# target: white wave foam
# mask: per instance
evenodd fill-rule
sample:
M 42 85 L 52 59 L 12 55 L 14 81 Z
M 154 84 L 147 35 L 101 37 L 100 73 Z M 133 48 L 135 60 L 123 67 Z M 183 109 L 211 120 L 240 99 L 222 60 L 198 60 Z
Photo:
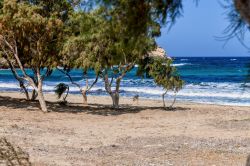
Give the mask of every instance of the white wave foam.
M 234 83 L 226 82 L 222 83 L 210 82 L 202 82 L 198 84 L 187 84 L 186 83 L 185 88 L 189 88 L 198 89 L 203 88 L 201 89 L 207 88 L 211 90 L 212 89 L 216 89 L 216 87 L 219 91 L 223 89 L 232 89 L 239 90 L 242 86 L 243 85 L 245 84 L 241 83 Z
M 230 59 L 230 61 L 237 61 L 237 59 Z
M 13 88 L 14 89 L 19 88 L 19 87 L 18 83 L 6 83 L 0 82 L 0 88 Z
M 250 99 L 250 93 L 242 91 L 234 91 L 236 92 L 228 91 L 222 91 L 218 93 L 218 91 L 209 89 L 210 90 L 196 89 L 185 89 L 185 88 L 179 92 L 178 95 L 185 97 L 196 97 L 215 98 L 222 98 L 241 99 Z M 160 95 L 165 92 L 164 91 L 163 89 L 156 87 L 158 88 L 134 87 L 124 87 L 120 89 L 123 90 L 126 92 L 132 92 L 148 94 L 155 95 Z M 171 92 L 168 94 L 172 95 L 173 93 Z
M 250 88 L 245 90 L 241 87 L 242 83 L 217 83 L 209 82 L 211 83 L 192 84 L 188 84 L 178 93 L 178 97 L 182 100 L 197 102 L 211 103 L 215 104 L 238 105 L 246 105 L 244 106 L 250 105 Z M 139 87 L 126 87 L 122 86 L 121 91 L 126 94 L 136 93 L 142 96 L 151 97 L 155 96 L 160 98 L 162 93 L 164 93 L 163 89 L 159 87 L 148 87 L 146 85 Z M 18 82 L 0 82 L 0 89 L 19 89 L 19 85 Z M 44 91 L 53 93 L 54 88 L 57 83 L 53 82 L 45 82 L 43 87 Z M 99 85 L 94 86 L 91 91 L 95 93 L 99 91 L 105 92 L 105 89 L 102 84 L 97 84 Z M 70 86 L 70 92 L 79 93 L 79 88 L 74 86 Z M 168 93 L 169 95 L 173 95 L 173 93 Z
M 172 66 L 176 66 L 174 67 L 179 66 L 191 65 L 191 63 L 180 63 L 178 64 L 172 64 Z
M 8 68 L 4 69 L 0 69 L 0 71 L 12 71 Z
M 162 94 L 162 93 L 165 91 L 160 88 L 156 88 L 144 87 L 121 87 L 121 90 L 123 90 L 127 92 L 143 93 L 147 94 L 158 95 Z
M 187 97 L 198 97 L 215 98 L 220 98 L 237 99 L 250 99 L 250 95 L 249 93 L 239 92 L 229 92 L 231 91 L 225 92 L 221 92 L 219 93 L 215 91 L 210 92 L 208 91 L 186 91 L 182 90 L 184 91 L 180 91 L 179 95 Z

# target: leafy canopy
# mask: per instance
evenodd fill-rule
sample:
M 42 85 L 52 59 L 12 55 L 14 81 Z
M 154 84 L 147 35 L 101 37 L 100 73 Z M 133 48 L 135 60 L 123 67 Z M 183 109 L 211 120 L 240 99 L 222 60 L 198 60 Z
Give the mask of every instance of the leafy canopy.
M 34 68 L 36 67 L 41 68 L 48 67 L 52 67 L 56 66 L 60 58 L 59 54 L 62 44 L 64 37 L 64 23 L 62 18 L 58 14 L 60 10 L 56 12 L 56 8 L 53 13 L 49 10 L 44 10 L 44 7 L 39 4 L 43 2 L 41 1 L 37 6 L 35 1 L 23 1 L 19 2 L 16 0 L 4 0 L 2 13 L 0 16 L 0 33 L 4 36 L 8 36 L 7 38 L 15 42 L 18 46 L 18 50 L 20 58 L 23 64 L 27 67 Z M 51 5 L 53 10 L 54 5 Z
M 183 79 L 182 81 L 181 79 L 177 72 L 176 68 L 173 66 L 172 65 L 172 60 L 167 58 L 157 57 L 149 57 L 144 59 L 144 63 L 141 63 L 139 67 L 138 74 L 138 75 L 142 75 L 146 73 L 147 77 L 152 77 L 157 86 L 161 86 L 162 87 L 167 91 L 171 91 L 178 92 L 183 87 L 184 83 Z
M 116 0 L 96 0 L 94 9 L 88 12 L 84 11 L 75 13 L 72 17 L 69 25 L 73 34 L 66 43 L 64 49 L 63 53 L 66 57 L 65 63 L 69 66 L 82 67 L 86 70 L 93 67 L 97 71 L 101 71 L 105 68 L 114 68 L 114 66 L 125 66 L 129 64 L 138 62 L 145 55 L 156 47 L 155 37 L 160 36 L 160 29 L 162 24 L 173 22 L 180 13 L 182 8 L 181 0 L 144 0 L 138 1 Z

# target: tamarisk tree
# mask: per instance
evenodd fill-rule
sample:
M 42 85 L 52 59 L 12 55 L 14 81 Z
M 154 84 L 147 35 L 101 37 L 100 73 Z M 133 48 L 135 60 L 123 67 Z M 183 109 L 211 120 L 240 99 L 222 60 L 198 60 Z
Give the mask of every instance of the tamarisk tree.
M 92 32 L 97 30 L 95 27 L 97 23 L 94 15 L 80 11 L 72 14 L 69 20 L 67 28 L 67 33 L 68 37 L 65 43 L 61 53 L 64 57 L 60 64 L 64 68 L 58 68 L 58 70 L 67 76 L 70 81 L 70 83 L 78 88 L 83 97 L 83 104 L 86 105 L 87 103 L 87 94 L 98 81 L 99 75 L 99 69 L 96 64 L 95 59 L 93 52 L 89 48 L 89 42 L 91 37 L 94 33 Z M 85 82 L 84 86 L 76 81 L 71 77 L 70 72 L 73 69 L 77 69 L 82 70 L 82 77 Z M 89 82 L 88 75 L 89 70 L 94 70 L 96 74 L 96 78 L 93 82 Z
M 83 49 L 78 59 L 80 61 L 84 62 L 82 67 L 88 67 L 89 63 L 95 69 L 101 79 L 103 79 L 106 92 L 111 96 L 114 108 L 119 108 L 119 103 L 120 85 L 122 80 L 126 75 L 130 71 L 134 68 L 135 64 L 147 54 L 156 48 L 155 36 L 156 37 L 160 36 L 161 23 L 162 24 L 166 23 L 166 20 L 173 22 L 180 12 L 181 8 L 181 1 L 171 1 L 173 0 L 165 1 L 166 0 L 154 1 L 150 0 L 136 1 L 110 0 L 106 1 L 100 1 L 96 4 L 96 8 L 92 11 L 88 13 L 92 18 L 91 27 L 82 24 L 81 28 L 87 30 L 82 36 L 82 45 Z
M 0 42 L 2 47 L 1 49 L 10 61 L 15 63 L 14 67 L 16 66 L 20 69 L 22 74 L 18 77 L 25 81 L 36 91 L 42 111 L 46 112 L 48 111 L 42 90 L 44 78 L 52 73 L 54 67 L 56 67 L 60 58 L 59 52 L 63 41 L 63 35 L 64 25 L 63 18 L 60 12 L 52 8 L 46 8 L 43 3 L 36 4 L 29 1 L 23 1 L 19 2 L 16 0 L 4 0 L 3 5 L 2 13 L 0 16 Z M 32 74 L 27 72 L 27 68 L 32 69 Z
M 11 70 L 12 73 L 14 77 L 19 83 L 19 85 L 21 89 L 25 94 L 26 98 L 27 99 L 29 100 L 30 99 L 27 88 L 26 89 L 25 83 L 23 79 L 18 76 L 20 75 L 18 75 L 14 65 L 13 62 L 10 61 L 8 54 L 11 53 L 9 49 L 6 49 L 6 48 L 2 42 L 3 40 L 2 36 L 0 36 L 1 37 L 0 42 L 1 42 L 0 45 L 1 45 L 0 52 L 0 58 L 3 58 L 5 60 L 5 64 L 1 64 L 4 65 L 6 67 L 8 66 Z M 2 14 L 3 4 L 3 0 L 0 0 L 0 15 Z
M 90 69 L 95 70 L 97 79 L 99 77 L 104 80 L 105 89 L 111 97 L 113 102 L 113 107 L 118 107 L 119 103 L 119 93 L 120 83 L 125 74 L 133 68 L 137 59 L 139 54 L 143 54 L 146 52 L 144 43 L 149 40 L 141 34 L 141 39 L 133 36 L 127 37 L 125 38 L 129 40 L 125 44 L 124 41 L 125 33 L 118 33 L 120 31 L 122 32 L 122 25 L 116 20 L 115 22 L 107 20 L 103 7 L 96 10 L 86 14 L 83 25 L 81 23 L 80 35 L 76 37 L 71 38 L 67 43 L 66 47 L 71 58 L 75 57 L 75 65 L 80 68 L 81 68 L 86 72 Z M 150 39 L 150 44 L 154 45 L 154 41 Z M 86 81 L 86 87 L 88 85 Z M 115 84 L 115 87 L 112 85 Z
M 149 75 L 152 76 L 156 85 L 163 87 L 163 89 L 166 91 L 162 94 L 163 106 L 166 107 L 165 101 L 165 97 L 169 91 L 173 91 L 174 93 L 174 99 L 172 103 L 169 107 L 170 108 L 172 108 L 175 103 L 176 99 L 176 95 L 179 90 L 182 89 L 184 82 L 178 75 L 175 67 L 173 66 L 172 65 L 172 61 L 171 59 L 163 58 L 154 58 L 152 63 L 150 64 L 149 65 Z
M 137 74 L 140 76 L 144 76 L 153 78 L 156 85 L 161 87 L 164 89 L 164 93 L 162 95 L 163 107 L 165 108 L 166 106 L 165 101 L 165 97 L 169 91 L 175 92 L 174 93 L 174 98 L 172 104 L 168 108 L 172 108 L 175 103 L 176 99 L 176 94 L 177 94 L 179 90 L 181 90 L 184 84 L 184 82 L 180 77 L 177 72 L 176 68 L 172 65 L 173 60 L 166 57 L 145 57 L 144 59 L 140 61 L 139 66 L 139 68 Z

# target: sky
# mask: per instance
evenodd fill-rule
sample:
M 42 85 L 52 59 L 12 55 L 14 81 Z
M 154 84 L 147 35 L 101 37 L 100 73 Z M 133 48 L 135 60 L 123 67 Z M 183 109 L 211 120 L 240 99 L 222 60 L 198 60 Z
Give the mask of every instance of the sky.
M 156 40 L 159 46 L 164 48 L 169 56 L 174 57 L 246 57 L 250 57 L 250 52 L 244 47 L 240 43 L 237 39 L 231 39 L 225 46 L 225 41 L 219 41 L 215 38 L 226 36 L 223 33 L 224 29 L 229 25 L 229 21 L 226 18 L 225 9 L 220 5 L 218 1 L 222 2 L 224 0 L 200 0 L 198 6 L 191 0 L 184 0 L 184 7 L 183 16 L 177 19 L 177 21 L 170 31 L 166 28 L 162 28 L 162 36 Z

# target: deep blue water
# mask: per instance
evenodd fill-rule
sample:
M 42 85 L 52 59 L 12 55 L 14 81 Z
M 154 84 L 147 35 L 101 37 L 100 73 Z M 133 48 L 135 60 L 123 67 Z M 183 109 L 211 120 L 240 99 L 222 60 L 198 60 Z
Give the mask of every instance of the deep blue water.
M 177 99 L 181 101 L 191 101 L 195 102 L 208 103 L 232 105 L 245 105 L 250 106 L 250 80 L 248 79 L 248 74 L 250 74 L 250 57 L 245 58 L 239 57 L 201 58 L 202 57 L 196 58 L 179 58 L 175 58 L 174 64 L 178 69 L 180 75 L 185 81 L 185 87 L 179 93 Z M 133 96 L 137 94 L 144 98 L 160 99 L 161 95 L 163 91 L 161 87 L 156 87 L 152 79 L 142 79 L 136 76 L 136 68 L 125 77 L 121 84 L 121 95 L 129 97 Z M 18 84 L 13 77 L 10 70 L 0 70 L 0 91 L 19 91 Z M 53 92 L 55 85 L 62 82 L 70 83 L 67 77 L 56 70 L 50 77 L 45 80 L 44 89 L 47 92 Z M 99 80 L 95 87 L 91 90 L 90 95 L 107 95 L 104 89 L 102 80 Z M 85 80 L 83 79 L 81 70 L 72 70 L 71 73 L 73 79 L 83 85 L 85 84 Z M 94 71 L 87 74 L 90 81 L 94 81 L 95 77 Z M 78 94 L 79 92 L 77 88 L 72 85 L 69 92 Z

